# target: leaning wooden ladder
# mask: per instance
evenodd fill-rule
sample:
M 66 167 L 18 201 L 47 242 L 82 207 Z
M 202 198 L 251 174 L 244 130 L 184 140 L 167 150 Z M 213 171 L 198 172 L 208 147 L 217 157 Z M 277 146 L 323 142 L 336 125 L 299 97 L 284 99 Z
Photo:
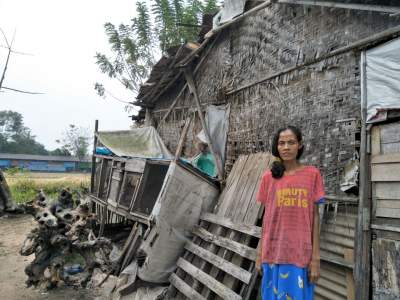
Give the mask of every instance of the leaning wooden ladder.
M 257 276 L 255 268 L 256 250 L 261 233 L 261 228 L 256 225 L 260 218 L 261 209 L 255 198 L 262 175 L 269 165 L 271 156 L 267 153 L 258 153 L 239 157 L 228 178 L 226 187 L 220 197 L 217 207 L 213 213 L 206 213 L 201 216 L 200 224 L 193 230 L 194 238 L 185 245 L 185 251 L 178 261 L 176 272 L 171 275 L 170 280 L 171 284 L 166 297 L 172 299 L 239 299 L 250 299 Z

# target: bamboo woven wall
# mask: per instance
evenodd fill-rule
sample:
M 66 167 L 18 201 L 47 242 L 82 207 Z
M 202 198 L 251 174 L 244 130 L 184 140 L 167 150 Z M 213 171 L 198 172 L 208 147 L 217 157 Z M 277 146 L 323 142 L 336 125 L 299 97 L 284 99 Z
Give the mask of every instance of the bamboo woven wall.
M 342 54 L 279 76 L 271 80 L 232 93 L 235 89 L 287 68 L 309 62 L 331 51 L 396 25 L 400 24 L 400 18 L 392 18 L 385 14 L 346 10 L 284 5 L 274 5 L 253 15 L 224 31 L 219 38 L 195 77 L 200 99 L 203 104 L 231 103 L 230 126 L 225 167 L 228 172 L 239 155 L 269 150 L 272 137 L 277 128 L 289 123 L 299 126 L 303 130 L 306 149 L 304 160 L 321 168 L 328 193 L 339 194 L 339 183 L 343 167 L 357 149 L 359 144 L 360 104 L 360 87 L 359 52 L 351 52 Z M 171 113 L 164 124 L 159 129 L 160 134 L 170 149 L 174 151 L 178 140 L 182 124 L 194 102 L 189 93 L 185 91 L 176 105 L 175 114 Z M 163 95 L 157 103 L 152 115 L 158 123 L 180 90 L 176 88 Z

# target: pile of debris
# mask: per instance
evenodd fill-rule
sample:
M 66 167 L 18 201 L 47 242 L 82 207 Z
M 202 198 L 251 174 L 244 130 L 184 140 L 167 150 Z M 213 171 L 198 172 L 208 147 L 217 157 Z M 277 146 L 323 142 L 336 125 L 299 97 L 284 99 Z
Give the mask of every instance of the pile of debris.
M 35 254 L 34 260 L 26 267 L 25 272 L 28 276 L 27 285 L 47 289 L 64 285 L 79 287 L 84 287 L 90 282 L 94 269 L 98 268 L 103 272 L 109 272 L 111 265 L 109 258 L 112 248 L 110 239 L 104 238 L 96 238 L 92 229 L 95 221 L 95 215 L 90 212 L 89 202 L 76 203 L 75 208 L 71 192 L 67 189 L 62 189 L 56 201 L 49 201 L 42 190 L 38 193 L 37 198 L 30 203 L 31 212 L 38 224 L 28 235 L 22 246 L 20 253 L 25 256 Z

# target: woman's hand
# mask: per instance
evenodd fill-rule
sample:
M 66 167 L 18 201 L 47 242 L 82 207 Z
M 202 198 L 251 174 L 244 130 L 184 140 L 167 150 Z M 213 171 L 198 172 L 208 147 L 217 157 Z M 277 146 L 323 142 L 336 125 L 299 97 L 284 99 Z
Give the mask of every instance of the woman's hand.
M 257 256 L 255 264 L 256 269 L 259 275 L 262 275 L 261 257 L 261 254 L 257 255 Z
M 308 270 L 309 282 L 312 283 L 317 283 L 318 280 L 320 276 L 320 259 L 318 258 L 312 258 L 312 259 L 309 265 Z

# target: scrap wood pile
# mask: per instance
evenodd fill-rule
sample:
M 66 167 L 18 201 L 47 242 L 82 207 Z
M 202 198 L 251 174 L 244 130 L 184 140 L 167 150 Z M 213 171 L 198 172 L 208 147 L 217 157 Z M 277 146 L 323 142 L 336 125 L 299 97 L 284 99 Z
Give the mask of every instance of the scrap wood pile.
M 184 252 L 177 262 L 177 268 L 170 278 L 170 286 L 166 295 L 165 299 L 195 299 L 199 300 L 214 299 L 235 299 L 239 300 L 258 299 L 257 280 L 259 280 L 255 265 L 257 254 L 256 250 L 261 233 L 260 220 L 262 209 L 256 201 L 257 190 L 263 174 L 270 164 L 271 158 L 270 153 L 258 153 L 240 156 L 229 175 L 226 186 L 219 198 L 218 204 L 213 213 L 202 213 L 200 224 L 193 230 L 194 238 L 186 243 Z
M 40 191 L 36 199 L 30 203 L 31 212 L 38 224 L 28 235 L 22 246 L 20 253 L 25 256 L 35 254 L 34 260 L 26 267 L 25 272 L 28 276 L 27 285 L 32 285 L 47 289 L 63 285 L 82 287 L 88 284 L 96 267 L 107 273 L 111 268 L 109 257 L 111 250 L 111 241 L 106 238 L 96 238 L 92 230 L 92 224 L 95 220 L 95 215 L 90 212 L 89 202 L 81 202 L 75 209 L 72 195 L 68 189 L 63 189 L 60 193 L 58 199 L 52 202 Z

